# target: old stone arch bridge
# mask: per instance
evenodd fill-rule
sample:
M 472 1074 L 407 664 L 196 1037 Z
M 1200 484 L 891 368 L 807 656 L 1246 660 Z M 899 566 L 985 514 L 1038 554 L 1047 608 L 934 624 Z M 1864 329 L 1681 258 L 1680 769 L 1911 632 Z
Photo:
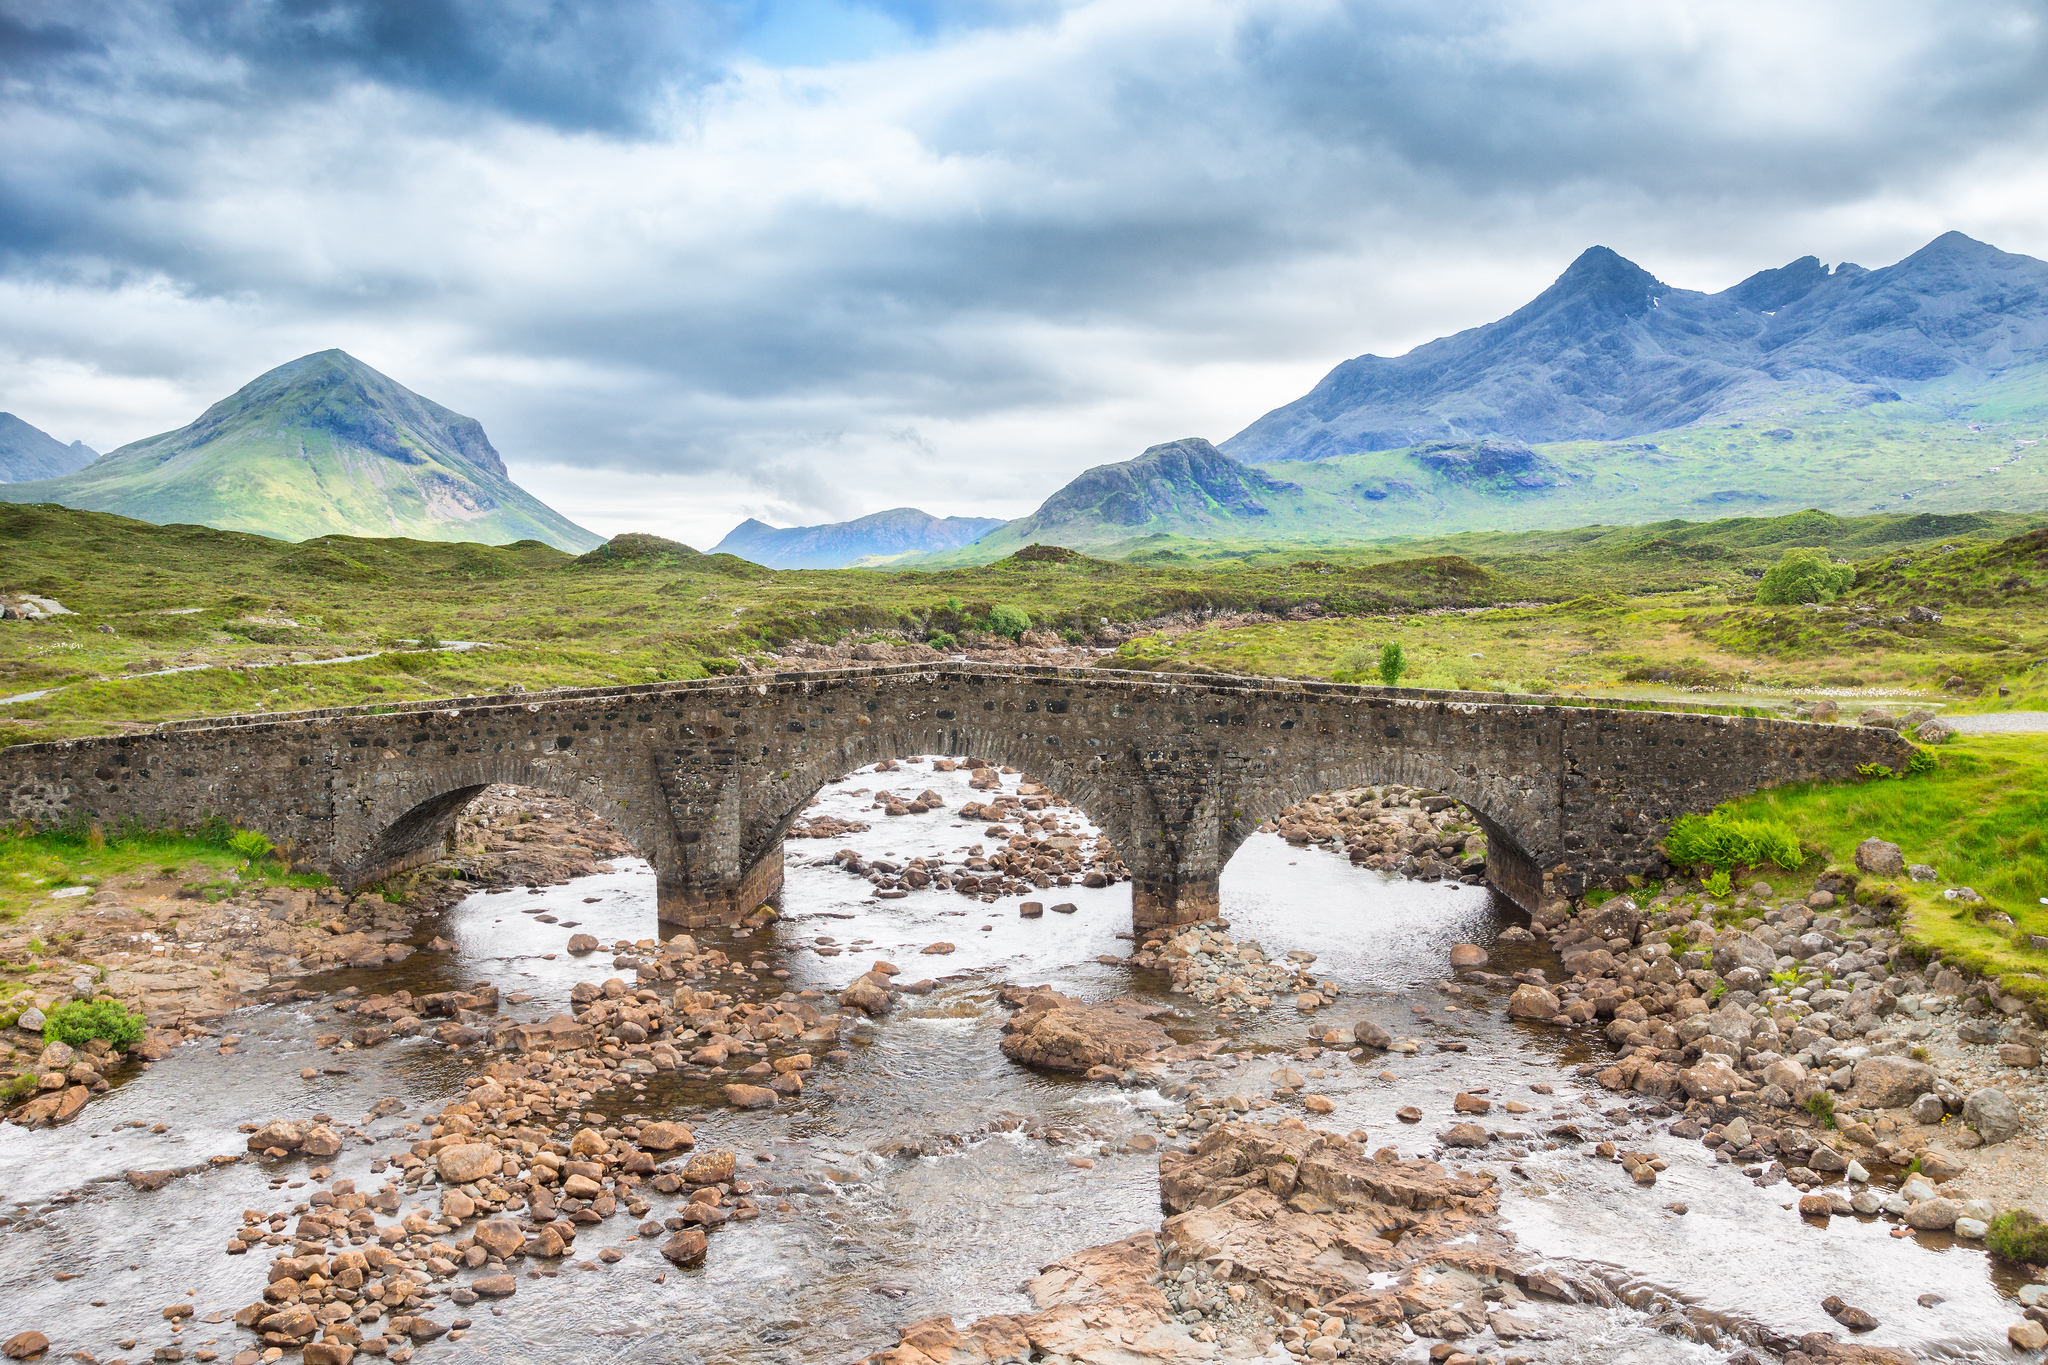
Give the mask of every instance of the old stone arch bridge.
M 914 754 L 971 754 L 1030 772 L 1099 823 L 1132 871 L 1136 928 L 1184 922 L 1215 914 L 1220 870 L 1260 822 L 1291 803 L 1329 789 L 1391 781 L 1437 790 L 1466 804 L 1489 835 L 1489 877 L 1521 905 L 1660 867 L 1656 844 L 1673 819 L 1759 787 L 1800 779 L 1851 779 L 1860 764 L 1903 765 L 1908 746 L 1891 732 L 1688 713 L 1567 707 L 1525 699 L 1278 680 L 968 665 L 854 669 L 169 723 L 147 733 L 0 749 L 0 810 L 14 820 L 188 821 L 215 814 L 259 830 L 346 885 L 359 885 L 434 859 L 463 807 L 492 782 L 531 785 L 583 803 L 627 836 L 656 870 L 660 919 L 690 927 L 735 920 L 780 890 L 784 832 L 824 783 L 878 759 Z

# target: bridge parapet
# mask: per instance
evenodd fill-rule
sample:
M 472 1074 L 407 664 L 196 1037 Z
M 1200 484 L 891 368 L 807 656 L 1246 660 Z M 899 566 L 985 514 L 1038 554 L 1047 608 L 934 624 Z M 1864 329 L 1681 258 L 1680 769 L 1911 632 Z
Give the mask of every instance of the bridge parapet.
M 433 859 L 466 802 L 495 781 L 536 786 L 582 803 L 612 823 L 655 866 L 662 919 L 691 926 L 736 920 L 780 888 L 782 835 L 820 786 L 854 768 L 901 754 L 973 755 L 1028 771 L 1099 823 L 1133 873 L 1133 918 L 1142 930 L 1214 915 L 1221 868 L 1264 818 L 1317 791 L 1391 781 L 1439 790 L 1470 807 L 1490 834 L 1490 877 L 1520 904 L 1658 869 L 1657 844 L 1671 820 L 1759 787 L 1803 779 L 1852 779 L 1859 764 L 1903 765 L 1910 747 L 1890 732 L 1688 712 L 1627 710 L 1291 680 L 971 665 L 899 665 L 175 722 L 149 733 L 0 748 L 0 809 L 11 819 L 188 822 L 214 814 L 263 830 L 297 856 L 356 886 Z

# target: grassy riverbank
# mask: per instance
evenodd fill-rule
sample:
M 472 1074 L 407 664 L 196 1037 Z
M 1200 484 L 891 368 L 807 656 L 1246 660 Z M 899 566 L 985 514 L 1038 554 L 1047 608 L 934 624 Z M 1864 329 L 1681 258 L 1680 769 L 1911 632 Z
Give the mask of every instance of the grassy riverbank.
M 1905 901 L 1904 933 L 1909 942 L 1940 953 L 1943 959 L 1997 980 L 2009 992 L 2048 1006 L 2048 950 L 2032 944 L 2048 932 L 2048 802 L 2048 735 L 1962 736 L 1938 749 L 1935 769 L 1902 779 L 1880 779 L 1851 785 L 1803 784 L 1762 792 L 1720 808 L 1736 818 L 1767 820 L 1788 827 L 1812 857 L 1795 873 L 1768 866 L 1749 879 L 1771 881 L 1783 895 L 1803 895 L 1823 865 L 1852 866 L 1857 843 L 1874 836 L 1899 845 L 1908 863 L 1933 865 L 1938 879 L 1930 883 L 1864 877 L 1860 893 L 1881 885 L 1894 889 Z M 1980 902 L 1947 900 L 1944 890 L 1967 887 L 1984 897 Z

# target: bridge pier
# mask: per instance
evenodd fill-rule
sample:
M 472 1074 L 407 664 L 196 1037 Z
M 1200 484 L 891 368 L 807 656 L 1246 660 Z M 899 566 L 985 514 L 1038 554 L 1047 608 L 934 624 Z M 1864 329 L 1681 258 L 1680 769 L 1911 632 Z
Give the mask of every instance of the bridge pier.
M 1160 931 L 1216 917 L 1220 912 L 1218 877 L 1134 876 L 1131 882 L 1133 928 L 1139 940 Z
M 698 868 L 671 874 L 657 869 L 657 918 L 661 923 L 691 930 L 737 924 L 761 905 L 779 903 L 784 880 L 784 846 L 779 840 L 749 867 L 722 876 L 714 869 Z

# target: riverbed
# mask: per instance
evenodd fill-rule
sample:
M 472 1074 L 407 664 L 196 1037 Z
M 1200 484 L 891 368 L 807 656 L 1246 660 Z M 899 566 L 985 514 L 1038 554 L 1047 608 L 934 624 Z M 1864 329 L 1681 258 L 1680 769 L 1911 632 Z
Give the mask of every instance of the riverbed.
M 1787 1333 L 1838 1329 L 1819 1302 L 1834 1293 L 1876 1315 L 1882 1326 L 1857 1340 L 1953 1359 L 2009 1360 L 2003 1326 L 2013 1316 L 1983 1252 L 1940 1237 L 1893 1238 L 1880 1220 L 1801 1221 L 1789 1185 L 1757 1188 L 1698 1144 L 1669 1138 L 1637 1097 L 1614 1096 L 1576 1075 L 1600 1040 L 1505 1018 L 1503 983 L 1443 991 L 1452 944 L 1483 945 L 1496 973 L 1557 965 L 1546 948 L 1498 939 L 1524 916 L 1484 887 L 1406 881 L 1258 834 L 1232 860 L 1221 885 L 1229 932 L 1277 957 L 1304 949 L 1341 996 L 1309 1015 L 1284 998 L 1251 1020 L 1222 1017 L 1166 990 L 1166 978 L 1097 959 L 1130 953 L 1128 886 L 1055 888 L 1030 897 L 1075 910 L 1022 918 L 1017 896 L 990 902 L 932 889 L 891 900 L 824 859 L 841 847 L 871 858 L 959 853 L 986 840 L 984 822 L 959 819 L 968 776 L 911 765 L 897 773 L 860 772 L 828 788 L 810 814 L 869 822 L 867 832 L 789 843 L 781 920 L 754 933 L 698 935 L 756 969 L 720 987 L 754 997 L 842 987 L 881 957 L 935 987 L 859 1030 L 843 1067 L 819 1067 L 796 1099 L 757 1115 L 726 1110 L 713 1087 L 663 1074 L 594 1102 L 596 1115 L 687 1118 L 703 1148 L 732 1147 L 767 1213 L 717 1233 L 702 1268 L 679 1272 L 622 1215 L 584 1230 L 574 1256 L 520 1282 L 516 1298 L 466 1309 L 472 1327 L 420 1349 L 421 1361 L 847 1362 L 895 1342 L 897 1326 L 943 1313 L 960 1320 L 1030 1308 L 1020 1284 L 1057 1256 L 1158 1225 L 1157 1158 L 1126 1147 L 1180 1107 L 1160 1093 L 1036 1074 L 1002 1058 L 1000 985 L 1045 983 L 1092 1000 L 1133 993 L 1175 1006 L 1175 1036 L 1230 1039 L 1209 1091 L 1267 1096 L 1273 1071 L 1292 1066 L 1336 1107 L 1316 1125 L 1427 1155 L 1460 1090 L 1530 1107 L 1497 1125 L 1528 1134 L 1474 1158 L 1502 1176 L 1506 1225 L 1537 1254 L 1606 1266 L 1639 1292 Z M 208 1157 L 244 1152 L 243 1122 L 326 1114 L 353 1124 L 389 1095 L 405 1105 L 326 1165 L 372 1189 L 369 1161 L 411 1139 L 404 1126 L 459 1094 L 475 1059 L 415 1037 L 360 1050 L 319 1050 L 338 992 L 437 991 L 487 979 L 501 991 L 500 1015 L 540 1019 L 567 1010 L 570 987 L 615 975 L 608 954 L 568 955 L 571 933 L 630 940 L 658 936 L 651 870 L 625 859 L 608 872 L 551 888 L 475 894 L 417 926 L 456 950 L 305 981 L 314 998 L 237 1012 L 225 1026 L 238 1043 L 187 1047 L 146 1069 L 134 1066 L 66 1128 L 0 1131 L 0 1337 L 34 1326 L 60 1351 L 135 1362 L 174 1342 L 188 1359 L 230 1358 L 255 1338 L 220 1320 L 261 1293 L 265 1257 L 221 1253 L 244 1208 L 274 1210 L 311 1196 L 313 1160 L 207 1166 Z M 1657 1331 L 1641 1311 L 1579 1309 L 1552 1313 L 1558 1337 L 1518 1343 L 1515 1353 L 1539 1362 L 1709 1361 L 1729 1353 Z M 1671 1167 L 1647 1190 L 1583 1147 L 1545 1141 L 1549 1127 L 1615 1114 L 1623 1145 L 1664 1155 Z M 1347 1025 L 1363 1016 L 1421 1044 L 1416 1055 L 1301 1055 L 1311 1026 Z M 890 818 L 870 804 L 879 788 L 940 791 L 942 810 Z M 130 1189 L 125 1170 L 199 1167 L 155 1192 Z M 173 1333 L 160 1310 L 189 1302 L 195 1321 Z M 1425 1113 L 1417 1126 L 1394 1117 L 1407 1104 Z

